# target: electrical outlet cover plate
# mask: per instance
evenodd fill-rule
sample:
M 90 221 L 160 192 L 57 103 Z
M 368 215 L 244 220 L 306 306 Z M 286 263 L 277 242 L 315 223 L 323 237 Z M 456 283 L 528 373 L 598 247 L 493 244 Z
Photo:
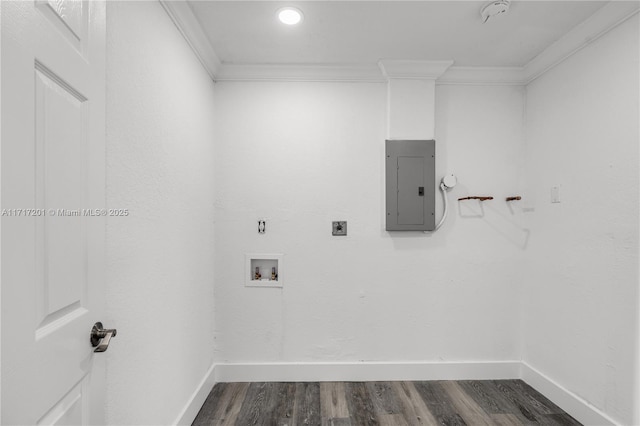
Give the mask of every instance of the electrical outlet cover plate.
M 560 188 L 559 186 L 555 186 L 551 188 L 551 203 L 559 203 L 561 202 L 560 195 Z
M 347 222 L 345 221 L 333 221 L 332 224 L 332 235 L 335 236 L 346 236 L 347 234 Z

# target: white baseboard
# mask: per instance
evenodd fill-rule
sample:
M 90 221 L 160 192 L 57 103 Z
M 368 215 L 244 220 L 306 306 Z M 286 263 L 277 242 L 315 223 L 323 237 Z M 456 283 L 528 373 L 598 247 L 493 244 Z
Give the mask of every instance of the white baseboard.
M 520 378 L 576 419 L 585 425 L 603 426 L 606 425 L 618 425 L 619 423 L 614 420 L 584 399 L 573 393 L 525 362 L 522 362 Z
M 215 375 L 216 365 L 213 363 L 206 373 L 194 392 L 181 412 L 173 423 L 175 425 L 191 425 L 199 412 L 211 390 L 215 384 Z
M 238 363 L 216 364 L 211 366 L 176 420 L 174 425 L 188 425 L 192 423 L 214 385 L 220 382 L 245 382 L 268 381 L 299 382 L 304 381 L 385 381 L 408 380 L 414 381 L 429 380 L 478 380 L 521 379 L 531 386 L 583 424 L 602 426 L 619 424 L 609 416 L 525 362 L 513 360 L 509 361 L 445 362 L 362 362 L 336 363 Z
M 215 372 L 215 382 L 278 381 L 368 381 L 423 380 L 508 379 L 519 378 L 520 361 L 481 361 L 477 362 L 369 362 L 334 363 L 247 363 L 217 364 Z

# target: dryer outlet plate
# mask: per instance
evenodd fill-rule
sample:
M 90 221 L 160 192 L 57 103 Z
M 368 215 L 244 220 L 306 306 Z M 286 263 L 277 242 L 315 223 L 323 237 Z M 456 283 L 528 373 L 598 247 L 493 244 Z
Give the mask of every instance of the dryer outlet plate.
M 347 221 L 333 221 L 332 224 L 332 235 L 335 236 L 346 236 L 347 234 Z

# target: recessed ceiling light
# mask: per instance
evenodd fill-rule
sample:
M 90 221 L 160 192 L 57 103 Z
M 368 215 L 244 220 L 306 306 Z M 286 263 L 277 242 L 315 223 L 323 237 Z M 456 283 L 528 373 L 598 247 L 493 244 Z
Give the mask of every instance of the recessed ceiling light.
M 279 20 L 283 23 L 287 25 L 295 25 L 303 21 L 303 16 L 302 12 L 298 9 L 293 7 L 286 7 L 278 10 L 277 14 Z

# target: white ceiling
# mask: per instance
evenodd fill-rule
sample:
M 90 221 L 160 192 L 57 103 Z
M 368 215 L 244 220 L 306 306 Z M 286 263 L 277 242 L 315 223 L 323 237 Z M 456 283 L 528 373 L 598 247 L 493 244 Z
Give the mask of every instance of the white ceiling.
M 374 64 L 381 59 L 422 60 L 453 60 L 456 66 L 520 67 L 525 65 L 553 43 L 605 5 L 607 1 L 512 1 L 509 13 L 482 24 L 479 11 L 488 1 L 290 1 L 198 1 L 190 0 L 189 4 L 222 64 L 346 64 L 361 63 Z M 304 22 L 296 27 L 288 27 L 278 22 L 275 13 L 282 6 L 296 6 L 304 12 Z

